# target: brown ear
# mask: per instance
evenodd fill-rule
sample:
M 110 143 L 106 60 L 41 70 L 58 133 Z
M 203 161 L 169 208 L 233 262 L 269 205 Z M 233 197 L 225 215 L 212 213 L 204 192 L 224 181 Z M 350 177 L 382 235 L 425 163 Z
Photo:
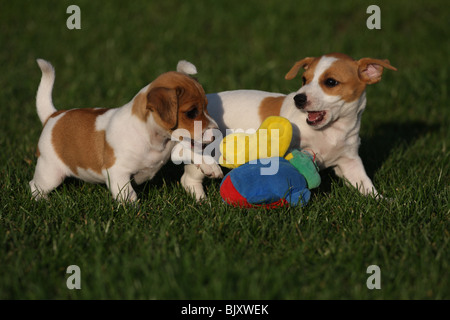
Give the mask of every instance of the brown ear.
M 141 92 L 134 98 L 134 100 L 132 108 L 132 114 L 136 116 L 144 122 L 148 121 L 147 120 L 147 117 L 149 112 L 146 107 L 147 105 L 147 101 L 146 94 Z
M 373 84 L 379 82 L 381 78 L 384 68 L 387 68 L 396 71 L 398 70 L 395 67 L 391 66 L 389 60 L 386 59 L 384 60 L 368 58 L 363 58 L 357 61 L 358 67 L 358 73 L 360 80 L 368 84 Z
M 147 109 L 154 113 L 157 118 L 159 118 L 162 126 L 169 130 L 172 130 L 176 128 L 178 120 L 177 114 L 178 112 L 178 89 L 171 89 L 163 87 L 157 87 L 150 90 L 147 95 Z
M 290 80 L 296 77 L 300 69 L 303 68 L 306 70 L 307 70 L 309 66 L 315 58 L 311 57 L 307 57 L 295 63 L 293 67 L 290 70 L 285 76 L 286 81 L 287 80 Z

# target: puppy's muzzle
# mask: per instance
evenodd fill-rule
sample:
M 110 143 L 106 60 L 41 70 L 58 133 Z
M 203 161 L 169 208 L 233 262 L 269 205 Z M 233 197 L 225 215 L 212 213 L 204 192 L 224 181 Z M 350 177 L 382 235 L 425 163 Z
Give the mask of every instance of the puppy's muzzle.
M 298 94 L 294 96 L 294 100 L 296 107 L 300 109 L 304 109 L 307 103 L 307 97 L 306 95 L 302 93 L 303 94 Z

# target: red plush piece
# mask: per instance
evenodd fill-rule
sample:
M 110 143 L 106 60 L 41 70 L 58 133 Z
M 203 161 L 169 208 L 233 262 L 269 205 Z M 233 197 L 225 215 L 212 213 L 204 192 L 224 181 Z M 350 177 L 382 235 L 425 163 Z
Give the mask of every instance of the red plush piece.
M 236 189 L 231 181 L 230 176 L 227 176 L 222 183 L 220 189 L 220 193 L 225 202 L 235 207 L 248 208 L 263 208 L 272 209 L 280 207 L 289 206 L 289 203 L 285 199 L 281 199 L 275 202 L 268 204 L 250 204 Z

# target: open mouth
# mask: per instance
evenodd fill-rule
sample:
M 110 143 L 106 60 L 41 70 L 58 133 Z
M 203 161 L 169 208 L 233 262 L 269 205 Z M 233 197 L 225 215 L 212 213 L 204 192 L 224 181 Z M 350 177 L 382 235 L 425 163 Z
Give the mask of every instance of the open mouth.
M 308 116 L 306 121 L 308 125 L 314 126 L 319 124 L 323 121 L 326 114 L 326 111 L 308 111 Z

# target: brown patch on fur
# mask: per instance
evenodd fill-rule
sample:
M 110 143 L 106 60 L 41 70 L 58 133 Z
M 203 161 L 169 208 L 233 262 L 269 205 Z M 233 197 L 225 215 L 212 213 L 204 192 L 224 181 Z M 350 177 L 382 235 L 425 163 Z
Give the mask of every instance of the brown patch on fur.
M 285 96 L 280 96 L 276 97 L 267 97 L 262 100 L 260 105 L 259 108 L 259 115 L 261 119 L 261 121 L 264 121 L 267 117 L 272 116 L 279 116 L 280 114 L 281 107 L 285 99 Z
M 327 57 L 333 57 L 337 59 L 350 61 L 354 61 L 355 60 L 351 57 L 345 54 L 341 53 L 332 53 L 324 55 Z
M 181 89 L 172 89 L 164 87 L 158 87 L 150 89 L 147 96 L 147 100 L 146 109 L 154 113 L 155 119 L 158 123 L 168 131 L 174 130 L 177 126 L 178 118 L 177 114 L 178 110 L 178 97 L 180 93 Z
M 314 74 L 314 70 L 320 58 L 308 57 L 307 57 L 295 63 L 294 65 L 285 76 L 285 80 L 290 80 L 296 77 L 301 68 L 308 71 L 313 74 Z
M 59 157 L 71 170 L 74 174 L 78 174 L 78 168 L 90 169 L 100 174 L 102 173 L 102 169 L 106 169 L 112 166 L 115 162 L 114 149 L 107 143 L 104 130 L 98 132 L 95 128 L 96 118 L 110 109 L 73 109 L 65 112 L 55 125 L 52 132 L 52 143 L 56 152 Z
M 354 101 L 359 98 L 365 89 L 366 85 L 375 83 L 381 80 L 381 76 L 383 71 L 383 67 L 396 71 L 397 69 L 390 65 L 389 61 L 369 58 L 364 58 L 358 61 L 343 53 L 331 53 L 324 56 L 338 59 L 331 64 L 328 70 L 323 73 L 319 79 L 319 83 L 323 91 L 327 94 L 341 96 L 344 101 L 349 102 Z M 291 70 L 286 74 L 285 78 L 289 80 L 294 78 L 302 67 L 306 70 L 303 74 L 304 84 L 308 84 L 313 80 L 316 66 L 322 57 L 317 58 L 305 58 L 295 63 Z M 332 78 L 338 81 L 340 85 L 330 88 L 325 85 L 325 79 Z
M 60 110 L 55 112 L 47 118 L 47 120 L 43 123 L 43 127 L 45 127 L 47 123 L 50 118 L 53 118 L 67 111 L 68 110 Z M 36 151 L 36 153 L 35 154 L 37 158 L 39 158 L 41 154 L 38 145 Z
M 325 56 L 337 58 L 339 60 L 334 61 L 328 70 L 323 74 L 319 80 L 319 83 L 322 89 L 328 94 L 341 96 L 344 101 L 349 102 L 354 101 L 359 98 L 365 89 L 366 85 L 380 82 L 384 67 L 396 71 L 397 69 L 391 66 L 388 60 L 383 60 L 368 58 L 363 58 L 358 61 L 356 61 L 349 56 L 341 53 L 333 53 Z M 339 82 L 338 86 L 330 88 L 325 85 L 325 80 L 328 78 L 333 78 Z M 367 73 L 366 71 L 369 66 L 372 68 L 372 73 Z
M 345 55 L 339 54 L 340 55 L 335 57 L 339 60 L 334 61 L 328 69 L 319 77 L 319 83 L 322 89 L 326 94 L 331 95 L 340 96 L 345 102 L 352 102 L 359 98 L 365 89 L 366 85 L 365 83 L 360 81 L 358 74 L 358 69 L 357 62 Z M 330 88 L 325 85 L 325 80 L 331 77 L 340 83 L 337 86 Z
M 199 82 L 187 75 L 177 72 L 170 71 L 161 75 L 151 83 L 146 92 L 141 93 L 136 96 L 132 108 L 132 113 L 146 123 L 149 115 L 153 114 L 156 122 L 163 128 L 170 132 L 178 128 L 182 128 L 188 130 L 193 138 L 194 134 L 194 121 L 201 121 L 203 130 L 209 125 L 209 121 L 205 114 L 207 114 L 207 101 L 205 92 Z M 186 113 L 195 108 L 199 111 L 194 119 L 189 118 Z
M 147 104 L 147 92 L 140 92 L 134 99 L 132 109 L 132 114 L 137 117 L 144 122 L 146 122 L 149 114 L 149 110 L 146 108 Z
M 208 101 L 202 87 L 197 82 L 194 88 L 192 87 L 187 90 L 183 90 L 179 96 L 178 103 L 178 111 L 177 128 L 185 129 L 189 131 L 191 139 L 194 139 L 194 128 L 195 122 L 201 121 L 201 129 L 204 131 L 210 124 L 210 120 L 205 116 L 208 115 L 207 108 Z M 190 118 L 187 113 L 195 109 L 197 110 L 197 114 L 194 118 Z M 196 137 L 197 139 L 201 139 L 201 137 Z

